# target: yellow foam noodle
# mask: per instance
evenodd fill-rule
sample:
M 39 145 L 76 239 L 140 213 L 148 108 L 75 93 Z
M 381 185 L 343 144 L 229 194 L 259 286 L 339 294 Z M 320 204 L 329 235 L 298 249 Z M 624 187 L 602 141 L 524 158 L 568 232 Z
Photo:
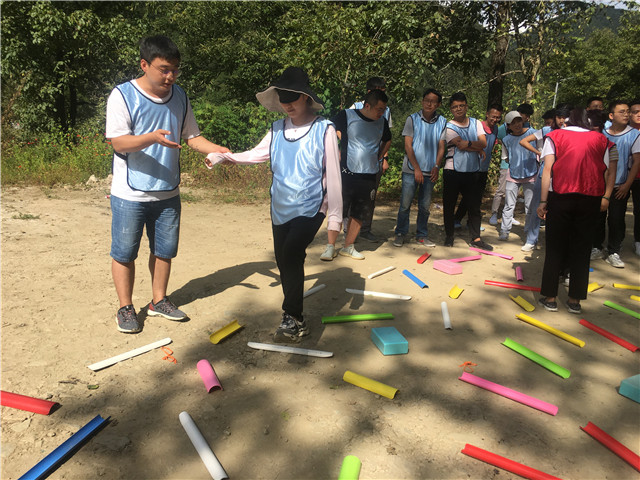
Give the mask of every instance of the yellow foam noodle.
M 542 329 L 566 341 L 576 345 L 582 348 L 585 344 L 585 342 L 574 337 L 566 333 L 556 329 L 527 315 L 520 313 L 515 317 L 526 322 L 532 325 Z
M 627 285 L 615 283 L 613 283 L 613 287 L 618 288 L 625 289 L 636 290 L 640 291 L 640 285 L 637 286 L 633 285 Z
M 632 295 L 629 297 L 633 300 L 638 301 L 640 302 L 640 296 L 634 295 Z
M 230 323 L 224 327 L 218 330 L 210 335 L 210 341 L 214 344 L 218 344 L 221 340 L 243 327 L 243 325 L 238 324 L 237 320 L 235 320 Z
M 461 294 L 464 290 L 465 289 L 462 289 L 456 285 L 454 285 L 449 292 L 449 297 L 453 299 L 457 299 Z
M 398 390 L 395 388 L 347 370 L 343 376 L 343 380 L 354 385 L 385 397 L 388 398 L 393 399 Z
M 588 293 L 590 293 L 594 291 L 604 287 L 604 285 L 601 285 L 596 282 L 593 282 L 588 284 Z
M 520 306 L 525 310 L 528 312 L 531 312 L 535 310 L 535 307 L 520 296 L 514 297 L 510 294 L 509 296 L 514 302 Z

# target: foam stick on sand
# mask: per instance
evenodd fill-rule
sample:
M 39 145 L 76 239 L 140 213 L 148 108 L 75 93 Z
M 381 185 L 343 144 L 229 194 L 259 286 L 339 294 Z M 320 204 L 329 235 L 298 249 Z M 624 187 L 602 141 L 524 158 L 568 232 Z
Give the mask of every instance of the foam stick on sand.
M 442 303 L 441 301 L 441 308 L 443 319 L 445 329 L 450 330 L 452 329 L 447 303 L 443 301 Z
M 243 325 L 240 325 L 237 320 L 234 320 L 228 324 L 210 335 L 210 340 L 212 344 L 217 344 L 223 339 L 240 329 L 243 328 Z
M 623 284 L 613 283 L 613 287 L 622 289 L 639 290 L 640 292 L 640 285 L 627 285 Z
M 387 320 L 394 318 L 393 314 L 389 313 L 383 313 L 381 314 L 359 314 L 351 315 L 329 316 L 325 316 L 321 318 L 321 323 L 325 324 L 332 323 L 354 322 L 359 321 Z
M 565 379 L 570 377 L 570 372 L 567 368 L 562 367 L 529 349 L 514 341 L 507 337 L 503 343 L 507 347 L 516 352 L 529 359 L 550 371 Z
M 91 370 L 96 371 L 115 364 L 119 362 L 150 351 L 157 348 L 164 346 L 172 342 L 171 338 L 166 338 L 150 344 L 149 344 L 127 352 L 90 365 L 88 366 Z
M 248 342 L 247 345 L 252 348 L 260 350 L 272 351 L 276 352 L 296 354 L 324 358 L 328 358 L 333 356 L 333 352 L 314 350 L 283 345 L 266 344 L 264 343 Z
M 516 279 L 518 282 L 522 282 L 524 280 L 523 275 L 522 268 L 519 266 L 518 265 L 515 269 L 515 273 Z
M 4 391 L 0 391 L 0 405 L 8 407 L 45 415 L 49 415 L 54 407 L 59 404 L 57 402 L 53 402 L 19 394 Z
M 588 284 L 587 292 L 590 293 L 604 287 L 604 285 L 601 285 L 596 282 L 593 282 Z
M 325 288 L 327 286 L 324 284 L 320 284 L 308 290 L 303 293 L 303 298 L 305 298 Z
M 556 329 L 527 315 L 521 313 L 515 316 L 517 318 L 546 331 L 568 342 L 578 346 L 582 348 L 585 344 L 585 342 L 574 337 L 566 333 Z
M 404 295 L 394 294 L 379 292 L 361 290 L 346 288 L 346 292 L 354 294 L 384 298 L 403 300 L 410 300 L 412 296 Z
M 429 257 L 430 259 L 431 254 L 429 253 L 425 253 L 425 254 L 421 256 L 417 259 L 417 263 L 419 264 L 423 264 Z
M 347 370 L 343 376 L 343 380 L 354 385 L 385 397 L 388 398 L 393 399 L 398 390 L 395 388 L 369 378 Z
M 463 257 L 459 258 L 449 259 L 450 262 L 458 263 L 462 262 L 479 260 L 483 258 L 480 254 L 475 256 L 471 256 Z
M 464 290 L 456 285 L 454 285 L 449 292 L 449 297 L 453 299 L 455 299 L 459 298 L 459 297 Z
M 544 412 L 555 416 L 558 411 L 558 407 L 554 405 L 530 396 L 479 377 L 464 371 L 459 379 L 466 382 L 510 399 L 523 404 Z
M 395 269 L 397 267 L 391 266 L 386 268 L 368 275 L 368 278 L 371 279 L 389 272 Z
M 47 477 L 49 473 L 64 461 L 106 422 L 109 418 L 103 419 L 99 414 L 63 443 L 22 476 L 19 480 L 39 480 Z
M 197 364 L 197 369 L 204 383 L 206 389 L 208 393 L 216 389 L 223 390 L 222 386 L 212 366 L 208 360 L 202 358 Z
M 502 254 L 497 253 L 495 252 L 484 250 L 474 247 L 469 247 L 471 251 L 472 250 L 487 255 L 495 256 L 509 260 L 513 260 L 513 256 Z
M 360 472 L 361 467 L 361 463 L 357 456 L 349 455 L 344 458 L 339 475 L 338 480 L 358 480 Z
M 640 319 L 640 313 L 639 313 L 627 308 L 610 301 L 605 301 L 603 304 L 608 307 L 614 309 L 631 316 L 637 319 Z
M 460 452 L 489 464 L 508 471 L 524 478 L 539 480 L 561 480 L 558 478 L 509 459 L 469 444 L 466 444 L 464 449 Z
M 637 470 L 640 471 L 640 457 L 624 445 L 601 429 L 589 421 L 586 426 L 580 428 L 599 442 L 608 448 L 614 453 L 624 460 Z
M 188 412 L 184 411 L 179 414 L 179 419 L 184 429 L 204 464 L 209 473 L 214 480 L 224 480 L 229 478 L 228 475 L 210 447 L 197 426 Z
M 524 285 L 515 284 L 490 280 L 485 280 L 483 284 L 490 286 L 495 286 L 499 287 L 517 289 L 521 290 L 534 291 L 539 292 L 541 287 L 535 287 Z
M 401 272 L 415 283 L 421 288 L 429 288 L 428 285 L 414 275 L 406 269 Z
M 592 323 L 584 319 L 580 319 L 579 323 L 584 326 L 612 341 L 633 352 L 637 351 L 639 348 L 638 346 L 634 345 L 627 341 Z
M 637 301 L 639 301 L 640 303 L 640 296 L 632 295 L 631 294 L 630 299 Z
M 535 307 L 520 296 L 514 297 L 512 295 L 508 295 L 511 299 L 525 310 L 529 312 L 535 311 Z

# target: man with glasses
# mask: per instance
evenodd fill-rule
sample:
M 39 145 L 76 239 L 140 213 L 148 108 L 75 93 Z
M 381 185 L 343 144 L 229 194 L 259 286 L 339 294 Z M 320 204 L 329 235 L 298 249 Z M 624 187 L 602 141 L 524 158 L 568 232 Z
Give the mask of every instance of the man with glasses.
M 166 295 L 172 260 L 177 254 L 181 208 L 179 192 L 181 138 L 191 148 L 203 154 L 229 151 L 202 137 L 186 94 L 175 82 L 180 73 L 180 53 L 176 45 L 167 37 L 158 35 L 143 39 L 140 46 L 140 66 L 143 72 L 141 77 L 119 85 L 112 91 L 107 103 L 106 134 L 114 149 L 111 194 L 112 226 L 112 274 L 120 305 L 116 318 L 117 330 L 126 333 L 136 333 L 142 330 L 132 301 L 136 259 L 145 226 L 149 237 L 150 254 L 148 264 L 151 276 L 152 298 L 146 309 L 149 316 L 159 316 L 176 321 L 184 321 L 188 316 L 172 303 Z

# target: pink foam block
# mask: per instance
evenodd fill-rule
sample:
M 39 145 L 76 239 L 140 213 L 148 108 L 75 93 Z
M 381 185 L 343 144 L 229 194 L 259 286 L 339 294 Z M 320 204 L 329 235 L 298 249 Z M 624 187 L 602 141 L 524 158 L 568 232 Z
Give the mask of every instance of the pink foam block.
M 438 260 L 433 262 L 433 268 L 435 269 L 451 275 L 460 274 L 462 273 L 462 265 L 448 260 Z
M 523 275 L 522 268 L 519 266 L 518 265 L 515 269 L 515 273 L 516 279 L 518 282 L 522 282 L 523 280 Z
M 475 256 L 470 256 L 452 259 L 450 259 L 447 261 L 458 263 L 462 262 L 480 260 L 482 257 L 482 255 L 479 255 Z
M 462 376 L 459 379 L 510 399 L 555 416 L 558 411 L 558 407 L 554 405 L 511 389 L 476 376 L 467 372 L 463 372 Z
M 223 389 L 219 380 L 212 366 L 208 360 L 202 358 L 197 364 L 197 368 L 200 375 L 208 392 L 217 389 Z

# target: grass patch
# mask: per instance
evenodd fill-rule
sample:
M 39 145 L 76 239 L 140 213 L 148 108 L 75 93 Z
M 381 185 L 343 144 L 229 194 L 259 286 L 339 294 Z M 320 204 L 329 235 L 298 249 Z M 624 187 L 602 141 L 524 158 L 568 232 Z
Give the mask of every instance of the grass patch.
M 13 219 L 26 220 L 33 220 L 40 219 L 40 215 L 36 215 L 20 213 L 12 216 Z

